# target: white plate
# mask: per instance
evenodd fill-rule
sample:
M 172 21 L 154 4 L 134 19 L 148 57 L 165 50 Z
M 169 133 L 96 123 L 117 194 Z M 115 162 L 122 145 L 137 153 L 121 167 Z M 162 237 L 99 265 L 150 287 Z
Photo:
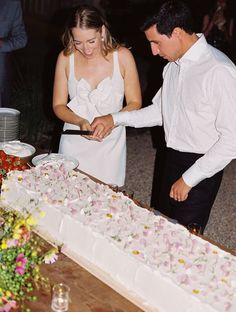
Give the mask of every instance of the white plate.
M 4 117 L 10 118 L 20 115 L 20 111 L 16 110 L 17 109 L 7 108 L 0 108 L 0 116 L 1 118 Z
M 32 164 L 35 166 L 46 163 L 56 161 L 62 161 L 66 163 L 68 163 L 71 168 L 71 169 L 75 169 L 79 164 L 78 160 L 72 157 L 57 153 L 52 153 L 48 154 L 47 153 L 43 154 L 40 154 L 36 156 L 32 159 Z M 71 163 L 71 167 L 70 165 Z

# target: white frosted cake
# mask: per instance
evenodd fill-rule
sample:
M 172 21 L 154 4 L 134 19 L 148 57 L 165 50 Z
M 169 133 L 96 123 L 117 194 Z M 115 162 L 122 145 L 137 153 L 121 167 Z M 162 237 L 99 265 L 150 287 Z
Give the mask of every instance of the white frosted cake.
M 79 262 L 87 263 L 89 268 L 94 268 L 107 281 L 112 281 L 109 285 L 116 285 L 118 290 L 122 289 L 132 297 L 136 299 L 141 308 L 146 311 L 171 312 L 236 312 L 236 257 L 224 251 L 204 240 L 191 234 L 181 225 L 170 223 L 166 219 L 138 206 L 131 200 L 120 193 L 114 193 L 108 186 L 96 183 L 81 173 L 73 171 L 68 172 L 62 163 L 52 163 L 38 166 L 23 172 L 16 171 L 8 173 L 8 178 L 3 182 L 1 197 L 2 203 L 20 211 L 40 209 L 45 211 L 45 217 L 39 220 L 38 232 L 50 241 L 63 245 L 62 251 L 71 256 Z

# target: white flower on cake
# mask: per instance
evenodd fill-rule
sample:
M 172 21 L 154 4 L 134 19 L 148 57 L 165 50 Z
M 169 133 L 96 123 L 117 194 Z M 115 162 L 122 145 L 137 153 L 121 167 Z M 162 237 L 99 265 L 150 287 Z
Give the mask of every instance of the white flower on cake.
M 130 256 L 152 270 L 157 272 L 200 300 L 215 308 L 208 311 L 232 312 L 236 311 L 236 258 L 209 243 L 189 233 L 184 227 L 169 222 L 161 216 L 154 216 L 152 212 L 141 208 L 121 193 L 114 193 L 108 186 L 95 183 L 87 177 L 78 172 L 66 170 L 63 164 L 46 164 L 21 173 L 21 180 L 19 184 L 19 174 L 15 172 L 8 173 L 8 179 L 2 183 L 2 200 L 17 209 L 21 210 L 25 207 L 30 210 L 36 206 L 42 210 L 56 208 L 59 216 L 54 220 L 59 232 L 63 236 L 63 228 L 67 222 L 76 222 L 86 231 L 91 231 L 100 237 L 104 237 L 112 244 L 127 254 L 127 262 Z M 83 248 L 89 248 L 89 244 Z

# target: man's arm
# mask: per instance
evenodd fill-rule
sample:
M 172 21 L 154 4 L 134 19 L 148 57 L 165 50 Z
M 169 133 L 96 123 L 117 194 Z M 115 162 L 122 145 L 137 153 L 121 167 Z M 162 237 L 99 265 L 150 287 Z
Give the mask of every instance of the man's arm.
M 215 126 L 219 134 L 219 138 L 217 142 L 200 158 L 186 171 L 184 173 L 180 179 L 174 183 L 171 189 L 170 196 L 174 198 L 180 198 L 180 200 L 184 200 L 192 187 L 193 187 L 205 179 L 211 177 L 223 169 L 229 164 L 231 160 L 236 158 L 236 78 L 236 72 L 235 68 L 231 68 L 219 68 L 214 73 L 211 89 L 212 95 L 208 94 L 211 100 L 212 108 L 215 114 Z
M 0 52 L 9 52 L 22 48 L 26 45 L 27 41 L 27 36 L 25 30 L 25 28 L 22 15 L 21 2 L 19 1 L 14 1 L 9 2 L 12 6 L 6 13 L 6 14 L 9 12 L 14 15 L 8 18 L 8 19 L 12 20 L 11 28 L 8 30 L 7 28 L 8 36 L 4 38 L 0 38 Z M 3 11 L 2 14 L 4 13 Z
M 120 125 L 133 127 L 137 128 L 148 127 L 152 127 L 158 125 L 162 125 L 161 103 L 161 90 L 159 90 L 153 100 L 153 104 L 139 110 L 135 110 L 130 112 L 126 111 L 127 112 L 119 112 L 104 116 L 95 118 L 91 125 L 94 131 L 94 135 L 97 135 L 102 138 L 108 135 L 115 126 L 120 126 Z M 99 124 L 103 124 L 103 129 L 96 129 Z

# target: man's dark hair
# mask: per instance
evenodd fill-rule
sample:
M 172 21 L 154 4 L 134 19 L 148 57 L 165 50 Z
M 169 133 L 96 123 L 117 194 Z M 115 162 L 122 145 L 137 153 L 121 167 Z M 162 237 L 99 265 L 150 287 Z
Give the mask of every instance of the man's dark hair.
M 141 28 L 142 31 L 145 31 L 152 26 L 156 24 L 157 30 L 160 34 L 168 35 L 166 36 L 170 37 L 174 29 L 174 28 L 178 27 L 182 29 L 187 33 L 192 34 L 193 32 L 194 25 L 192 12 L 185 2 L 180 0 L 170 0 L 164 2 L 157 11 L 153 11 L 149 14 Z

